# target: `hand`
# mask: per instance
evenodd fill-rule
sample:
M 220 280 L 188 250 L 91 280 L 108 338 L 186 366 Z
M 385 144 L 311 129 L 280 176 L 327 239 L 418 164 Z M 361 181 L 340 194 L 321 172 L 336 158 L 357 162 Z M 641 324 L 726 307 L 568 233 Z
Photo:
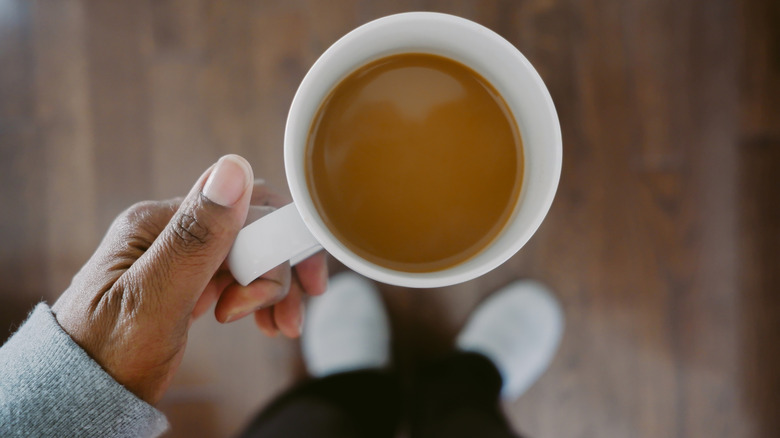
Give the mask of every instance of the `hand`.
M 288 264 L 281 265 L 246 287 L 238 285 L 225 268 L 224 261 L 237 234 L 246 221 L 251 202 L 272 206 L 285 201 L 262 185 L 254 186 L 251 167 L 242 157 L 227 155 L 206 171 L 183 200 L 141 202 L 122 213 L 114 222 L 96 251 L 52 308 L 58 322 L 69 335 L 116 380 L 145 401 L 154 404 L 162 397 L 181 361 L 186 343 L 188 330 L 195 317 L 203 313 L 216 301 L 215 315 L 220 322 L 234 321 L 253 312 L 260 329 L 272 335 L 279 331 L 288 336 L 298 336 L 303 314 L 301 303 L 304 291 L 313 295 L 324 293 L 327 277 L 323 255 L 319 254 L 298 265 L 294 275 Z

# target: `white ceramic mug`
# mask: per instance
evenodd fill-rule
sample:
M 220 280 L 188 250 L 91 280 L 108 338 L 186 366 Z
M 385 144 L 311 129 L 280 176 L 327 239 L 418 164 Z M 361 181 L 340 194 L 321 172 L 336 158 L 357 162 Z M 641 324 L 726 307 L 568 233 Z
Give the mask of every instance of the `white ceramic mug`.
M 245 285 L 288 259 L 294 264 L 323 248 L 354 271 L 381 282 L 408 287 L 441 287 L 473 279 L 497 267 L 517 252 L 532 236 L 549 210 L 556 191 L 561 171 L 562 149 L 560 126 L 553 102 L 541 78 L 529 62 L 514 46 L 494 32 L 469 20 L 441 13 L 411 12 L 384 17 L 363 25 L 344 36 L 323 53 L 304 78 L 294 98 L 287 119 L 284 142 L 284 157 L 287 179 L 294 202 L 252 223 L 240 231 L 228 258 L 230 268 L 236 280 Z M 305 172 L 305 150 L 312 121 L 321 103 L 335 86 L 350 73 L 371 61 L 393 54 L 409 52 L 436 54 L 450 58 L 469 66 L 492 84 L 510 107 L 522 137 L 524 158 L 524 179 L 515 211 L 499 236 L 477 255 L 455 266 L 435 272 L 411 273 L 392 270 L 370 262 L 358 256 L 335 237 L 325 224 L 315 207 L 308 189 Z

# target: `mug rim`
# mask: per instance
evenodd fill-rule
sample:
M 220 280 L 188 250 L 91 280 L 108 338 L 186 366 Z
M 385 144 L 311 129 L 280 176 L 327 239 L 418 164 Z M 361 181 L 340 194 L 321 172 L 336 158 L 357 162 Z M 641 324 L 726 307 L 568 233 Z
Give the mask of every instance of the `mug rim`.
M 383 17 L 359 26 L 342 37 L 325 51 L 309 70 L 300 85 L 292 102 L 285 127 L 284 158 L 288 184 L 295 204 L 306 226 L 323 247 L 346 266 L 363 275 L 385 283 L 408 287 L 422 288 L 441 287 L 459 283 L 478 277 L 499 266 L 520 250 L 540 226 L 552 203 L 559 182 L 562 162 L 562 144 L 559 121 L 551 96 L 538 73 L 517 48 L 495 32 L 470 20 L 447 14 L 431 12 L 409 12 Z M 519 238 L 505 245 L 504 249 L 478 263 L 473 262 L 502 240 L 508 239 L 505 235 L 522 205 L 530 177 L 526 168 L 520 195 L 513 216 L 498 236 L 476 255 L 456 265 L 442 270 L 420 273 L 415 273 L 393 270 L 363 259 L 338 240 L 324 223 L 311 198 L 305 173 L 305 152 L 312 120 L 324 98 L 342 79 L 359 67 L 373 60 L 396 53 L 432 53 L 450 57 L 473 68 L 495 86 L 504 97 L 505 94 L 489 75 L 493 67 L 477 68 L 457 55 L 458 50 L 450 42 L 449 49 L 435 50 L 421 44 L 419 48 L 398 45 L 394 50 L 365 51 L 368 55 L 358 61 L 337 65 L 350 55 L 350 48 L 373 33 L 425 28 L 431 25 L 471 33 L 484 39 L 494 49 L 504 55 L 511 54 L 511 61 L 540 94 L 544 107 L 539 116 L 546 120 L 554 131 L 550 147 L 554 156 L 550 174 L 541 182 L 534 180 L 534 194 L 539 205 L 528 220 L 529 225 L 518 230 Z M 336 79 L 324 81 L 322 73 L 333 68 L 342 73 Z M 520 116 L 513 111 L 513 116 L 523 139 L 523 151 L 526 155 L 527 142 L 521 127 Z M 437 48 L 447 48 L 447 42 L 440 42 Z M 524 168 L 528 166 L 528 160 L 524 158 Z

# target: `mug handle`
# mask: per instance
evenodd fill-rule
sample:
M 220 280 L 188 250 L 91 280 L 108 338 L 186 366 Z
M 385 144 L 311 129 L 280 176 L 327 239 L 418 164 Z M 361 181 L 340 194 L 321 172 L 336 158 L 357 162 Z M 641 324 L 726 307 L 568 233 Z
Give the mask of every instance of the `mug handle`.
M 306 226 L 294 204 L 288 204 L 246 226 L 239 232 L 227 258 L 228 266 L 233 276 L 241 285 L 245 286 L 270 270 L 288 260 L 294 265 L 320 250 L 321 246 Z

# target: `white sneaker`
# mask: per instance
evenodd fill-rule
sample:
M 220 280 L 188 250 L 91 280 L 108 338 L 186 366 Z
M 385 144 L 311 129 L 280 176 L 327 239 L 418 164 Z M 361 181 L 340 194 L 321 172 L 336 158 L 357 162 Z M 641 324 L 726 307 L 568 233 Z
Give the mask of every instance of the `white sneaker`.
M 338 373 L 366 369 L 384 368 L 389 364 L 390 354 L 390 331 L 387 316 L 379 292 L 372 282 L 352 272 L 345 272 L 330 278 L 327 292 L 321 296 L 312 298 L 309 302 L 302 338 L 302 352 L 309 373 L 314 377 L 323 377 Z
M 475 310 L 465 327 L 457 338 L 456 344 L 459 350 L 479 353 L 490 359 L 498 369 L 503 379 L 502 398 L 510 400 L 518 398 L 540 377 L 547 368 L 559 345 L 564 326 L 564 316 L 559 304 L 550 291 L 541 283 L 529 280 L 515 282 L 493 294 Z

